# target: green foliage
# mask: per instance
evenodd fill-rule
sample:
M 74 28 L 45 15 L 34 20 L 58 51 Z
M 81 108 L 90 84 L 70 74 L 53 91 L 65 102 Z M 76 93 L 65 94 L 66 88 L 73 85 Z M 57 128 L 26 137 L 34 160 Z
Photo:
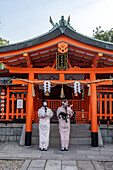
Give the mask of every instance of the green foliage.
M 0 71 L 2 69 L 6 69 L 5 65 L 3 64 L 5 63 L 0 63 Z
M 0 46 L 9 45 L 9 41 L 4 39 L 0 37 Z
M 104 41 L 111 42 L 113 43 L 113 28 L 112 28 L 109 30 L 104 31 L 104 30 L 101 29 L 101 26 L 97 27 L 96 26 L 96 30 L 93 30 L 93 36 L 96 40 L 97 39 Z
M 6 40 L 1 38 L 0 36 L 0 46 L 2 46 L 9 45 L 9 41 Z M 6 69 L 6 68 L 4 64 L 5 63 L 0 63 L 0 71 L 2 69 Z

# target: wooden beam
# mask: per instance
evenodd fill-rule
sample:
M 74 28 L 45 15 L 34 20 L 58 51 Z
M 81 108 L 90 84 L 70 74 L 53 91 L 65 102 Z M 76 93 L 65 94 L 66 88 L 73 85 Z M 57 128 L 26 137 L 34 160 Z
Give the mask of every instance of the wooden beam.
M 53 62 L 53 64 L 55 59 L 53 58 L 49 58 L 51 59 L 46 59 L 45 61 L 45 59 L 40 61 L 40 63 L 43 63 L 45 64 L 45 68 L 46 67 L 50 66 L 46 63 L 51 62 Z M 37 62 L 33 62 L 33 66 L 35 63 Z M 42 65 L 43 65 L 44 64 L 42 64 Z
M 43 73 L 47 74 L 51 73 L 56 74 L 62 73 L 67 74 L 80 74 L 78 73 L 83 74 L 83 73 L 85 74 L 89 73 L 94 72 L 98 74 L 101 73 L 101 74 L 104 73 L 113 73 L 113 67 L 99 68 L 75 68 L 77 67 L 73 68 L 73 66 L 71 69 L 65 70 L 57 70 L 53 68 L 48 67 L 40 68 L 20 68 L 7 66 L 7 69 L 9 69 L 9 72 L 12 73 L 25 73 L 23 74 L 30 73 L 34 73 L 32 72 L 37 73 L 41 74 L 39 73 L 45 74 Z
M 69 51 L 69 54 L 73 54 L 79 56 L 77 57 L 81 56 L 79 57 L 84 57 L 88 58 L 92 60 L 93 58 L 93 57 L 86 54 L 87 53 L 83 54 L 78 52 L 73 51 Z
M 86 49 L 82 49 L 81 47 L 74 46 L 70 44 L 69 45 L 69 49 L 75 50 L 74 51 L 76 50 L 81 52 L 88 53 L 94 55 L 98 54 L 97 53 L 96 51 L 92 51 L 89 49 L 90 50 Z M 72 50 L 70 50 L 70 51 L 71 51 Z
M 79 59 L 79 61 L 83 61 L 90 62 L 92 60 L 85 59 L 78 56 L 73 55 L 69 55 L 70 58 L 75 59 Z
M 53 55 L 58 51 L 56 50 L 54 51 L 50 51 L 46 53 L 42 54 L 39 54 L 33 57 L 30 58 L 34 59 L 37 58 L 37 59 L 45 56 L 46 58 L 48 56 L 49 58 L 49 55 L 53 54 Z
M 74 62 L 73 61 L 69 63 L 71 63 L 71 66 L 77 66 L 75 65 L 82 66 L 86 66 L 87 67 L 91 65 L 89 63 L 85 63 L 77 62 L 78 61 Z
M 8 69 L 1 69 L 0 72 L 4 72 L 8 71 Z
M 55 58 L 56 55 L 51 55 L 53 56 L 48 56 L 34 60 L 33 61 L 34 63 L 40 61 L 42 62 L 44 60 L 49 59 L 46 61 L 50 61 L 48 60 Z
M 60 75 L 59 73 L 59 81 L 64 82 L 65 80 L 65 75 L 61 73 Z
M 104 67 L 112 67 L 107 65 L 108 64 L 98 62 L 98 67 L 101 67 L 99 68 Z
M 90 63 L 88 63 L 80 61 L 74 59 L 70 59 L 70 62 L 71 66 L 77 66 L 75 65 L 80 66 L 89 67 L 90 65 Z
M 98 61 L 105 63 L 103 64 L 108 64 L 113 65 L 113 62 L 107 60 L 101 59 Z
M 27 67 L 30 68 L 33 66 L 32 63 L 32 61 L 29 54 L 28 53 L 24 53 L 23 55 L 25 58 L 27 63 Z
M 9 63 L 7 62 L 13 60 L 18 59 L 24 57 L 22 56 L 27 57 L 27 60 L 29 60 L 29 57 L 33 59 L 38 57 L 38 55 L 34 56 L 35 57 L 30 57 L 30 55 L 32 55 L 36 53 L 39 53 L 39 57 L 44 57 L 42 56 L 47 55 L 57 52 L 56 50 L 52 51 L 47 52 L 49 53 L 40 54 L 40 53 L 45 51 L 50 50 L 53 48 L 51 47 L 47 48 L 45 50 L 45 48 L 40 50 L 29 53 L 27 53 L 28 55 L 29 56 L 24 56 L 26 54 L 26 53 L 14 56 L 10 58 L 6 59 L 4 57 L 2 58 L 1 59 L 0 63 Z M 54 48 L 56 47 L 57 49 L 57 45 L 55 45 Z
M 108 56 L 104 54 L 103 57 L 104 58 L 112 60 L 113 63 L 113 57 L 109 56 L 111 55 Z M 113 55 L 112 54 L 112 56 L 113 56 Z
M 101 53 L 97 53 L 99 54 L 96 54 L 91 64 L 91 68 L 92 66 L 93 68 L 98 66 L 98 62 L 101 56 L 103 56 L 103 54 Z
M 14 67 L 18 67 L 22 66 L 23 67 L 27 67 L 26 61 L 25 63 L 20 63 L 15 65 L 17 66 L 11 66 Z
M 7 59 L 3 58 L 1 58 L 1 61 L 4 63 L 8 63 L 8 61 L 11 61 L 16 59 L 23 58 L 23 55 L 21 54 L 19 55 L 17 55 Z
M 34 63 L 33 66 L 52 66 L 54 64 L 50 62 L 51 63 L 44 63 L 40 62 L 42 63 Z
M 55 49 L 59 48 L 57 47 L 59 46 L 55 44 L 54 46 L 54 44 L 51 46 L 40 49 L 34 50 L 36 51 L 29 52 L 30 55 L 33 55 L 39 53 L 40 54 L 42 52 L 49 51 Z M 35 56 L 34 55 L 34 57 L 35 57 Z M 33 57 L 32 56 L 32 58 L 33 58 Z
M 23 60 L 19 60 L 12 62 L 7 63 L 6 65 L 11 65 L 19 63 L 20 64 L 22 62 L 26 61 L 26 59 L 21 59 Z

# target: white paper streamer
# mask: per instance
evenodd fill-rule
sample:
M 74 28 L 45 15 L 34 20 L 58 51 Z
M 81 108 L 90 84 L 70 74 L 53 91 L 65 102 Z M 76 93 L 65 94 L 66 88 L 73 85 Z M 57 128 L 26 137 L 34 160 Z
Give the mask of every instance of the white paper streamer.
M 50 81 L 45 81 L 44 84 L 44 93 L 49 92 L 50 93 L 51 84 Z
M 80 82 L 76 81 L 74 84 L 74 91 L 75 95 L 77 92 L 80 93 L 81 93 L 81 91 Z

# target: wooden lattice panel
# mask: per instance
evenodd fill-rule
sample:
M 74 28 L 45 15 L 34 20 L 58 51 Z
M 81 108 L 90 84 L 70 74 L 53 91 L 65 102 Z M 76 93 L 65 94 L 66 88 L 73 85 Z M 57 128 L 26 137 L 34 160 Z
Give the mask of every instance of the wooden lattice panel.
M 75 122 L 77 124 L 88 124 L 88 112 L 80 111 L 76 111 L 76 115 Z
M 106 119 L 112 120 L 113 118 L 113 94 L 102 94 L 104 95 L 100 94 L 99 95 L 97 99 L 97 115 L 99 118 L 100 119 L 105 119 L 108 120 Z
M 6 92 L 5 90 L 4 100 L 5 98 L 4 103 L 5 110 L 4 108 L 4 114 L 2 110 L 0 110 L 0 121 L 13 121 L 15 119 L 25 119 L 26 117 L 26 97 L 27 99 L 26 95 L 27 91 L 26 87 L 11 87 L 10 89 L 8 85 L 7 90 Z M 23 99 L 23 107 L 22 109 L 18 109 L 17 106 L 17 99 Z M 2 101 L 2 96 L 0 96 L 0 97 Z
M 84 108 L 84 100 L 68 100 L 69 105 L 72 105 L 73 104 L 72 110 L 76 113 L 76 111 L 82 111 Z M 52 109 L 50 110 L 57 111 L 58 107 L 60 107 L 62 104 L 62 100 L 46 100 L 48 104 L 48 107 Z M 36 123 L 40 122 L 39 121 L 37 114 L 37 111 L 35 111 L 34 116 L 34 122 Z M 42 107 L 41 102 L 41 100 L 38 100 L 37 102 L 38 106 L 38 109 Z M 88 112 L 87 113 L 88 115 Z

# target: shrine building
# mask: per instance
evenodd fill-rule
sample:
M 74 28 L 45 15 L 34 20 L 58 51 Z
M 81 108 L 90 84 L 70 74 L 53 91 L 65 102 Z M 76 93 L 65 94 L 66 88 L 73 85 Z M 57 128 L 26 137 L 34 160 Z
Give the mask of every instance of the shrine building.
M 105 42 L 88 37 L 76 32 L 71 26 L 69 21 L 64 20 L 62 15 L 60 22 L 55 24 L 52 22 L 53 28 L 46 33 L 33 39 L 18 43 L 0 47 L 0 63 L 4 63 L 6 68 L 0 70 L 0 122 L 26 122 L 25 143 L 26 146 L 32 145 L 31 144 L 32 123 L 38 123 L 37 111 L 41 106 L 42 99 L 46 99 L 48 103 L 48 107 L 54 111 L 54 115 L 50 123 L 57 123 L 56 110 L 61 104 L 62 98 L 67 98 L 70 106 L 70 104 L 74 104 L 72 108 L 75 113 L 71 120 L 71 123 L 80 124 L 91 124 L 91 132 L 92 146 L 98 146 L 98 124 L 105 122 L 109 127 L 109 123 L 112 123 L 113 119 L 113 55 L 113 44 L 111 43 Z

